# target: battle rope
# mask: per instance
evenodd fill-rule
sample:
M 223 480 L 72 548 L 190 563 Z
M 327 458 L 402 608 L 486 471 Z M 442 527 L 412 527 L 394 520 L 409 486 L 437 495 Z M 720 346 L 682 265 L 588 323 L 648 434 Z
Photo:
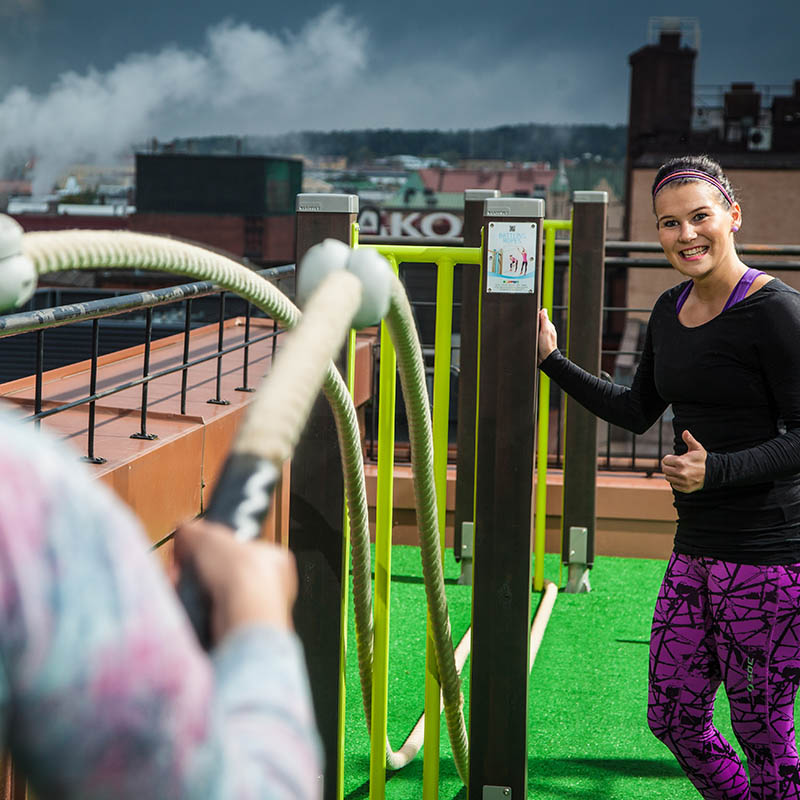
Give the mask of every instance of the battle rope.
M 447 726 L 459 775 L 465 783 L 468 775 L 468 748 L 461 690 L 454 657 L 441 562 L 433 475 L 432 432 L 422 356 L 408 301 L 401 283 L 396 279 L 386 323 L 395 346 L 402 387 L 408 408 L 412 458 L 423 570 L 444 701 Z M 241 264 L 206 249 L 168 238 L 127 232 L 87 231 L 27 233 L 22 246 L 40 274 L 72 269 L 135 268 L 170 272 L 210 281 L 247 299 L 285 328 L 295 327 L 301 312 L 276 287 Z M 356 414 L 347 388 L 335 367 L 330 363 L 322 388 L 331 406 L 339 438 L 352 541 L 353 585 L 359 667 L 366 715 L 370 720 L 373 640 L 369 530 L 362 452 Z M 387 743 L 387 765 L 394 769 L 408 762 L 407 757 L 395 757 Z

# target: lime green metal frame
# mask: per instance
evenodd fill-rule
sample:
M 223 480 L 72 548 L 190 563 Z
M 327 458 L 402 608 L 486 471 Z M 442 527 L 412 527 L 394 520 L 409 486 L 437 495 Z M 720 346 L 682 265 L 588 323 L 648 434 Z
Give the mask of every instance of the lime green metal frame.
M 378 466 L 376 512 L 375 598 L 374 623 L 375 630 L 370 781 L 370 799 L 381 800 L 385 797 L 385 748 L 388 720 L 389 617 L 393 491 L 395 390 L 396 358 L 388 333 L 382 324 L 378 435 Z M 353 246 L 371 247 L 386 256 L 396 273 L 400 262 L 431 263 L 437 266 L 437 279 L 433 400 L 434 465 L 441 546 L 443 551 L 445 528 L 453 287 L 455 263 L 482 265 L 482 247 L 453 247 L 405 245 L 358 245 L 358 227 L 354 225 Z M 537 481 L 535 501 L 534 566 L 534 590 L 543 591 L 546 518 L 546 485 L 549 424 L 550 380 L 545 374 L 539 374 L 537 457 Z M 426 659 L 423 800 L 434 800 L 438 795 L 440 726 L 440 687 L 428 620 Z M 552 318 L 554 286 L 554 261 L 557 230 L 572 230 L 572 220 L 543 220 L 545 240 L 542 279 L 542 306 Z
M 388 681 L 392 526 L 393 492 L 393 472 L 395 432 L 396 380 L 396 356 L 386 324 L 382 322 L 380 340 L 379 407 L 378 436 L 378 466 L 377 471 L 374 614 L 374 639 L 370 752 L 370 797 L 382 800 L 385 795 L 386 765 L 386 744 L 388 728 Z M 397 273 L 398 265 L 394 258 L 389 257 L 390 266 Z
M 544 591 L 544 566 L 546 519 L 546 489 L 549 424 L 550 378 L 543 373 L 539 373 L 539 380 L 537 450 L 537 470 L 535 504 L 534 553 L 534 591 Z M 572 230 L 572 220 L 543 220 L 545 240 L 542 285 L 541 307 L 547 309 L 548 315 L 552 318 L 553 307 L 556 233 L 560 230 Z
M 375 632 L 371 735 L 370 800 L 382 800 L 385 796 L 385 747 L 388 719 L 389 599 L 391 572 L 392 490 L 394 454 L 394 427 L 396 358 L 389 336 L 382 324 L 379 382 L 378 467 L 376 509 L 375 589 L 374 626 Z M 437 265 L 437 277 L 433 395 L 433 438 L 435 483 L 441 548 L 444 552 L 450 388 L 453 288 L 455 263 L 481 266 L 482 247 L 453 247 L 414 245 L 358 245 L 358 228 L 355 224 L 352 239 L 353 247 L 370 247 L 387 258 L 396 272 L 400 263 L 429 263 Z M 424 736 L 423 800 L 432 800 L 438 796 L 440 729 L 440 683 L 428 618 L 428 633 L 426 639 L 425 719 Z

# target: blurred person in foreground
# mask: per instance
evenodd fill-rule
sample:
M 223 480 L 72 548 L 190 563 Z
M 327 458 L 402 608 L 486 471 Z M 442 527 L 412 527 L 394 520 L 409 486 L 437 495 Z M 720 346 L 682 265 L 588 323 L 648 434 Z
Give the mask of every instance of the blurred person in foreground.
M 321 756 L 302 649 L 290 620 L 298 583 L 292 556 L 269 543 L 238 544 L 223 527 L 196 521 L 179 528 L 174 546 L 179 564 L 192 564 L 211 597 L 214 646 L 208 655 L 200 647 L 170 583 L 148 550 L 149 544 L 135 519 L 101 483 L 92 480 L 67 447 L 0 412 L 0 717 L 5 745 L 39 798 L 96 800 L 133 798 L 303 800 L 321 796 Z
M 656 602 L 650 648 L 648 722 L 654 734 L 668 746 L 697 790 L 706 800 L 786 800 L 800 797 L 800 782 L 793 716 L 800 671 L 800 294 L 779 280 L 745 265 L 738 256 L 733 237 L 742 225 L 742 211 L 719 164 L 703 155 L 673 159 L 659 169 L 651 191 L 659 240 L 670 263 L 685 280 L 659 297 L 650 317 L 643 352 L 631 388 L 602 381 L 569 362 L 557 349 L 556 332 L 544 311 L 539 320 L 539 367 L 589 410 L 613 424 L 643 434 L 671 404 L 674 415 L 674 453 L 662 458 L 662 471 L 672 487 L 678 518 L 674 547 Z M 721 683 L 729 697 L 733 730 L 746 757 L 749 777 L 739 757 L 713 724 L 714 700 Z

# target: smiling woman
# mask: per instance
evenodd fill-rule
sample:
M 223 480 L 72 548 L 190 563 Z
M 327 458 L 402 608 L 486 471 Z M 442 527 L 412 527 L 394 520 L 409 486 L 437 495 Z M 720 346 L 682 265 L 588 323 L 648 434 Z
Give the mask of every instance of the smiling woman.
M 733 237 L 742 225 L 742 210 L 735 200 L 733 190 L 718 164 L 707 157 L 674 159 L 661 167 L 653 183 L 653 208 L 656 215 L 659 240 L 669 261 L 679 272 L 692 280 L 678 300 L 678 314 L 682 324 L 691 327 L 706 323 L 732 304 L 735 289 L 743 283 L 746 287 L 737 300 L 762 287 L 771 278 L 743 265 L 736 252 Z
M 651 640 L 648 720 L 653 733 L 669 747 L 702 797 L 735 800 L 800 797 L 800 778 L 793 723 L 793 706 L 800 676 L 800 347 L 800 294 L 776 279 L 747 267 L 737 256 L 733 237 L 742 222 L 742 211 L 720 166 L 703 155 L 672 160 L 661 167 L 653 184 L 653 206 L 661 245 L 676 271 L 688 279 L 664 293 L 653 308 L 641 360 L 631 388 L 603 382 L 572 364 L 558 350 L 555 329 L 543 313 L 540 318 L 539 353 L 541 369 L 593 413 L 621 427 L 643 433 L 671 403 L 674 414 L 674 453 L 663 458 L 663 472 L 673 489 L 678 518 L 674 549 L 656 604 Z M 748 760 L 749 778 L 737 755 L 712 724 L 714 697 L 722 682 L 729 697 L 733 728 Z

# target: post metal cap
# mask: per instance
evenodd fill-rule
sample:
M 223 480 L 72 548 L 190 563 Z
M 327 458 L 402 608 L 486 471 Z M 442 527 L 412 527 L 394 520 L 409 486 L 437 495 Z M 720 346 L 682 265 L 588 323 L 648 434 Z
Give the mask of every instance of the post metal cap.
M 605 191 L 575 191 L 573 194 L 573 203 L 608 203 L 608 193 Z
M 296 198 L 296 211 L 301 212 L 354 213 L 358 213 L 359 207 L 359 200 L 358 195 L 329 193 L 299 193 Z
M 508 198 L 501 197 L 484 200 L 484 215 L 490 217 L 531 218 L 543 218 L 545 214 L 545 203 L 543 199 L 537 198 Z
M 466 189 L 464 192 L 464 197 L 465 201 L 470 201 L 483 200 L 491 198 L 496 198 L 500 196 L 500 191 L 495 189 L 494 190 L 486 189 Z

